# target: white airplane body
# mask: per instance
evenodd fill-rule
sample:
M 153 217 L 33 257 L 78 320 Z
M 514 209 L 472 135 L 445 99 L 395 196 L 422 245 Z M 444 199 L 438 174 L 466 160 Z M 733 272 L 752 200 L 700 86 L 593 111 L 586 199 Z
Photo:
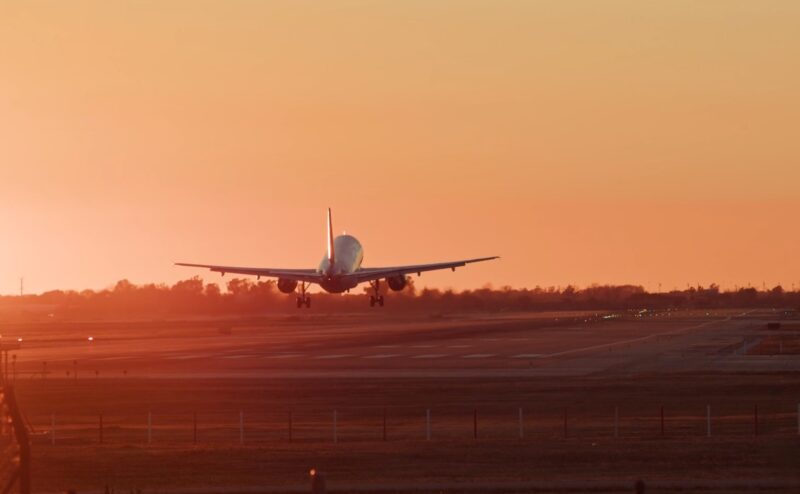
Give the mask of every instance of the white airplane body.
M 297 307 L 310 307 L 310 299 L 306 292 L 307 286 L 312 283 L 316 283 L 329 293 L 341 293 L 356 287 L 360 283 L 368 282 L 373 288 L 373 294 L 370 298 L 370 305 L 383 306 L 384 300 L 379 291 L 380 279 L 385 279 L 392 290 L 400 291 L 407 285 L 406 275 L 413 273 L 420 275 L 424 271 L 430 271 L 444 269 L 453 269 L 472 263 L 496 259 L 498 256 L 471 259 L 441 263 L 374 268 L 363 268 L 361 264 L 363 260 L 363 247 L 355 237 L 345 234 L 333 237 L 331 211 L 329 207 L 327 214 L 327 251 L 317 269 L 283 269 L 243 267 L 185 263 L 175 263 L 180 266 L 207 268 L 214 272 L 239 274 L 278 278 L 277 286 L 282 293 L 293 293 L 300 285 L 300 292 L 297 299 Z

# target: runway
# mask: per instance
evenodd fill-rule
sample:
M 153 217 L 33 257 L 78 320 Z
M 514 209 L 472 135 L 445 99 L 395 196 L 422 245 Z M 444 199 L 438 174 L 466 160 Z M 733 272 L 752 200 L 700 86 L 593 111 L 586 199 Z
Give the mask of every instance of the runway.
M 643 372 L 733 372 L 746 367 L 749 371 L 798 370 L 797 359 L 789 355 L 775 355 L 765 360 L 748 354 L 748 349 L 769 333 L 763 329 L 771 314 L 763 312 L 729 311 L 673 311 L 642 313 L 610 312 L 582 313 L 527 313 L 508 315 L 464 315 L 445 318 L 385 316 L 378 312 L 367 315 L 290 316 L 245 320 L 152 321 L 137 323 L 108 323 L 32 325 L 9 329 L 12 336 L 23 339 L 23 347 L 18 353 L 17 372 L 22 376 L 66 377 L 75 372 L 106 377 L 125 376 L 152 377 L 394 377 L 553 376 L 631 375 Z

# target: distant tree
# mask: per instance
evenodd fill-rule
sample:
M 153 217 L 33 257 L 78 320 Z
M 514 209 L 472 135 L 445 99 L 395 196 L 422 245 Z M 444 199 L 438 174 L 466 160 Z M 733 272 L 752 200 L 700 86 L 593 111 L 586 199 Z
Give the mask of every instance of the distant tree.
M 214 283 L 210 283 L 205 286 L 205 295 L 207 298 L 215 300 L 221 298 L 221 290 L 218 284 Z
M 253 297 L 254 309 L 259 310 L 264 308 L 273 303 L 277 296 L 276 282 L 271 280 L 266 281 L 260 281 L 250 287 L 250 293 Z
M 203 303 L 204 285 L 202 280 L 198 277 L 194 277 L 187 280 L 179 281 L 170 289 L 171 303 L 170 309 L 183 311 L 188 310 L 196 310 L 203 307 Z
M 235 297 L 247 295 L 251 288 L 252 284 L 253 283 L 246 279 L 235 278 L 230 280 L 227 284 L 227 291 Z
M 42 294 L 38 297 L 41 302 L 47 304 L 54 304 L 63 303 L 66 298 L 66 293 L 60 290 L 52 290 L 54 291 L 49 291 Z
M 113 290 L 114 293 L 128 293 L 133 292 L 138 288 L 128 280 L 124 279 L 117 282 Z

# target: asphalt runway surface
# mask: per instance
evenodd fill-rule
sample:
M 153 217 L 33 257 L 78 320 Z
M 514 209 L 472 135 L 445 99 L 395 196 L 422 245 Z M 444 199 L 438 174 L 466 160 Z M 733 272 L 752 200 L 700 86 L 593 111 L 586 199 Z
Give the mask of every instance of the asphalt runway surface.
M 799 371 L 798 359 L 792 355 L 748 356 L 748 349 L 770 334 L 794 335 L 800 328 L 770 332 L 764 329 L 766 322 L 776 316 L 769 311 L 675 311 L 635 313 L 612 312 L 542 313 L 440 317 L 385 315 L 377 311 L 367 315 L 289 315 L 246 320 L 227 320 L 51 323 L 4 328 L 6 339 L 23 339 L 15 368 L 20 378 L 39 376 L 66 377 L 77 372 L 82 376 L 195 377 L 448 377 L 629 375 L 639 373 L 775 371 Z

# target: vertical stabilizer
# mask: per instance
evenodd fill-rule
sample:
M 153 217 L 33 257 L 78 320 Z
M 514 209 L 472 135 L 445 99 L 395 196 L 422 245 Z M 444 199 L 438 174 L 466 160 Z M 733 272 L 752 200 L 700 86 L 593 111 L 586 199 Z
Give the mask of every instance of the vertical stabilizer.
M 334 238 L 332 225 L 332 221 L 331 208 L 328 208 L 327 213 L 327 256 L 329 263 L 329 269 L 332 269 L 334 264 L 335 259 L 334 242 Z

